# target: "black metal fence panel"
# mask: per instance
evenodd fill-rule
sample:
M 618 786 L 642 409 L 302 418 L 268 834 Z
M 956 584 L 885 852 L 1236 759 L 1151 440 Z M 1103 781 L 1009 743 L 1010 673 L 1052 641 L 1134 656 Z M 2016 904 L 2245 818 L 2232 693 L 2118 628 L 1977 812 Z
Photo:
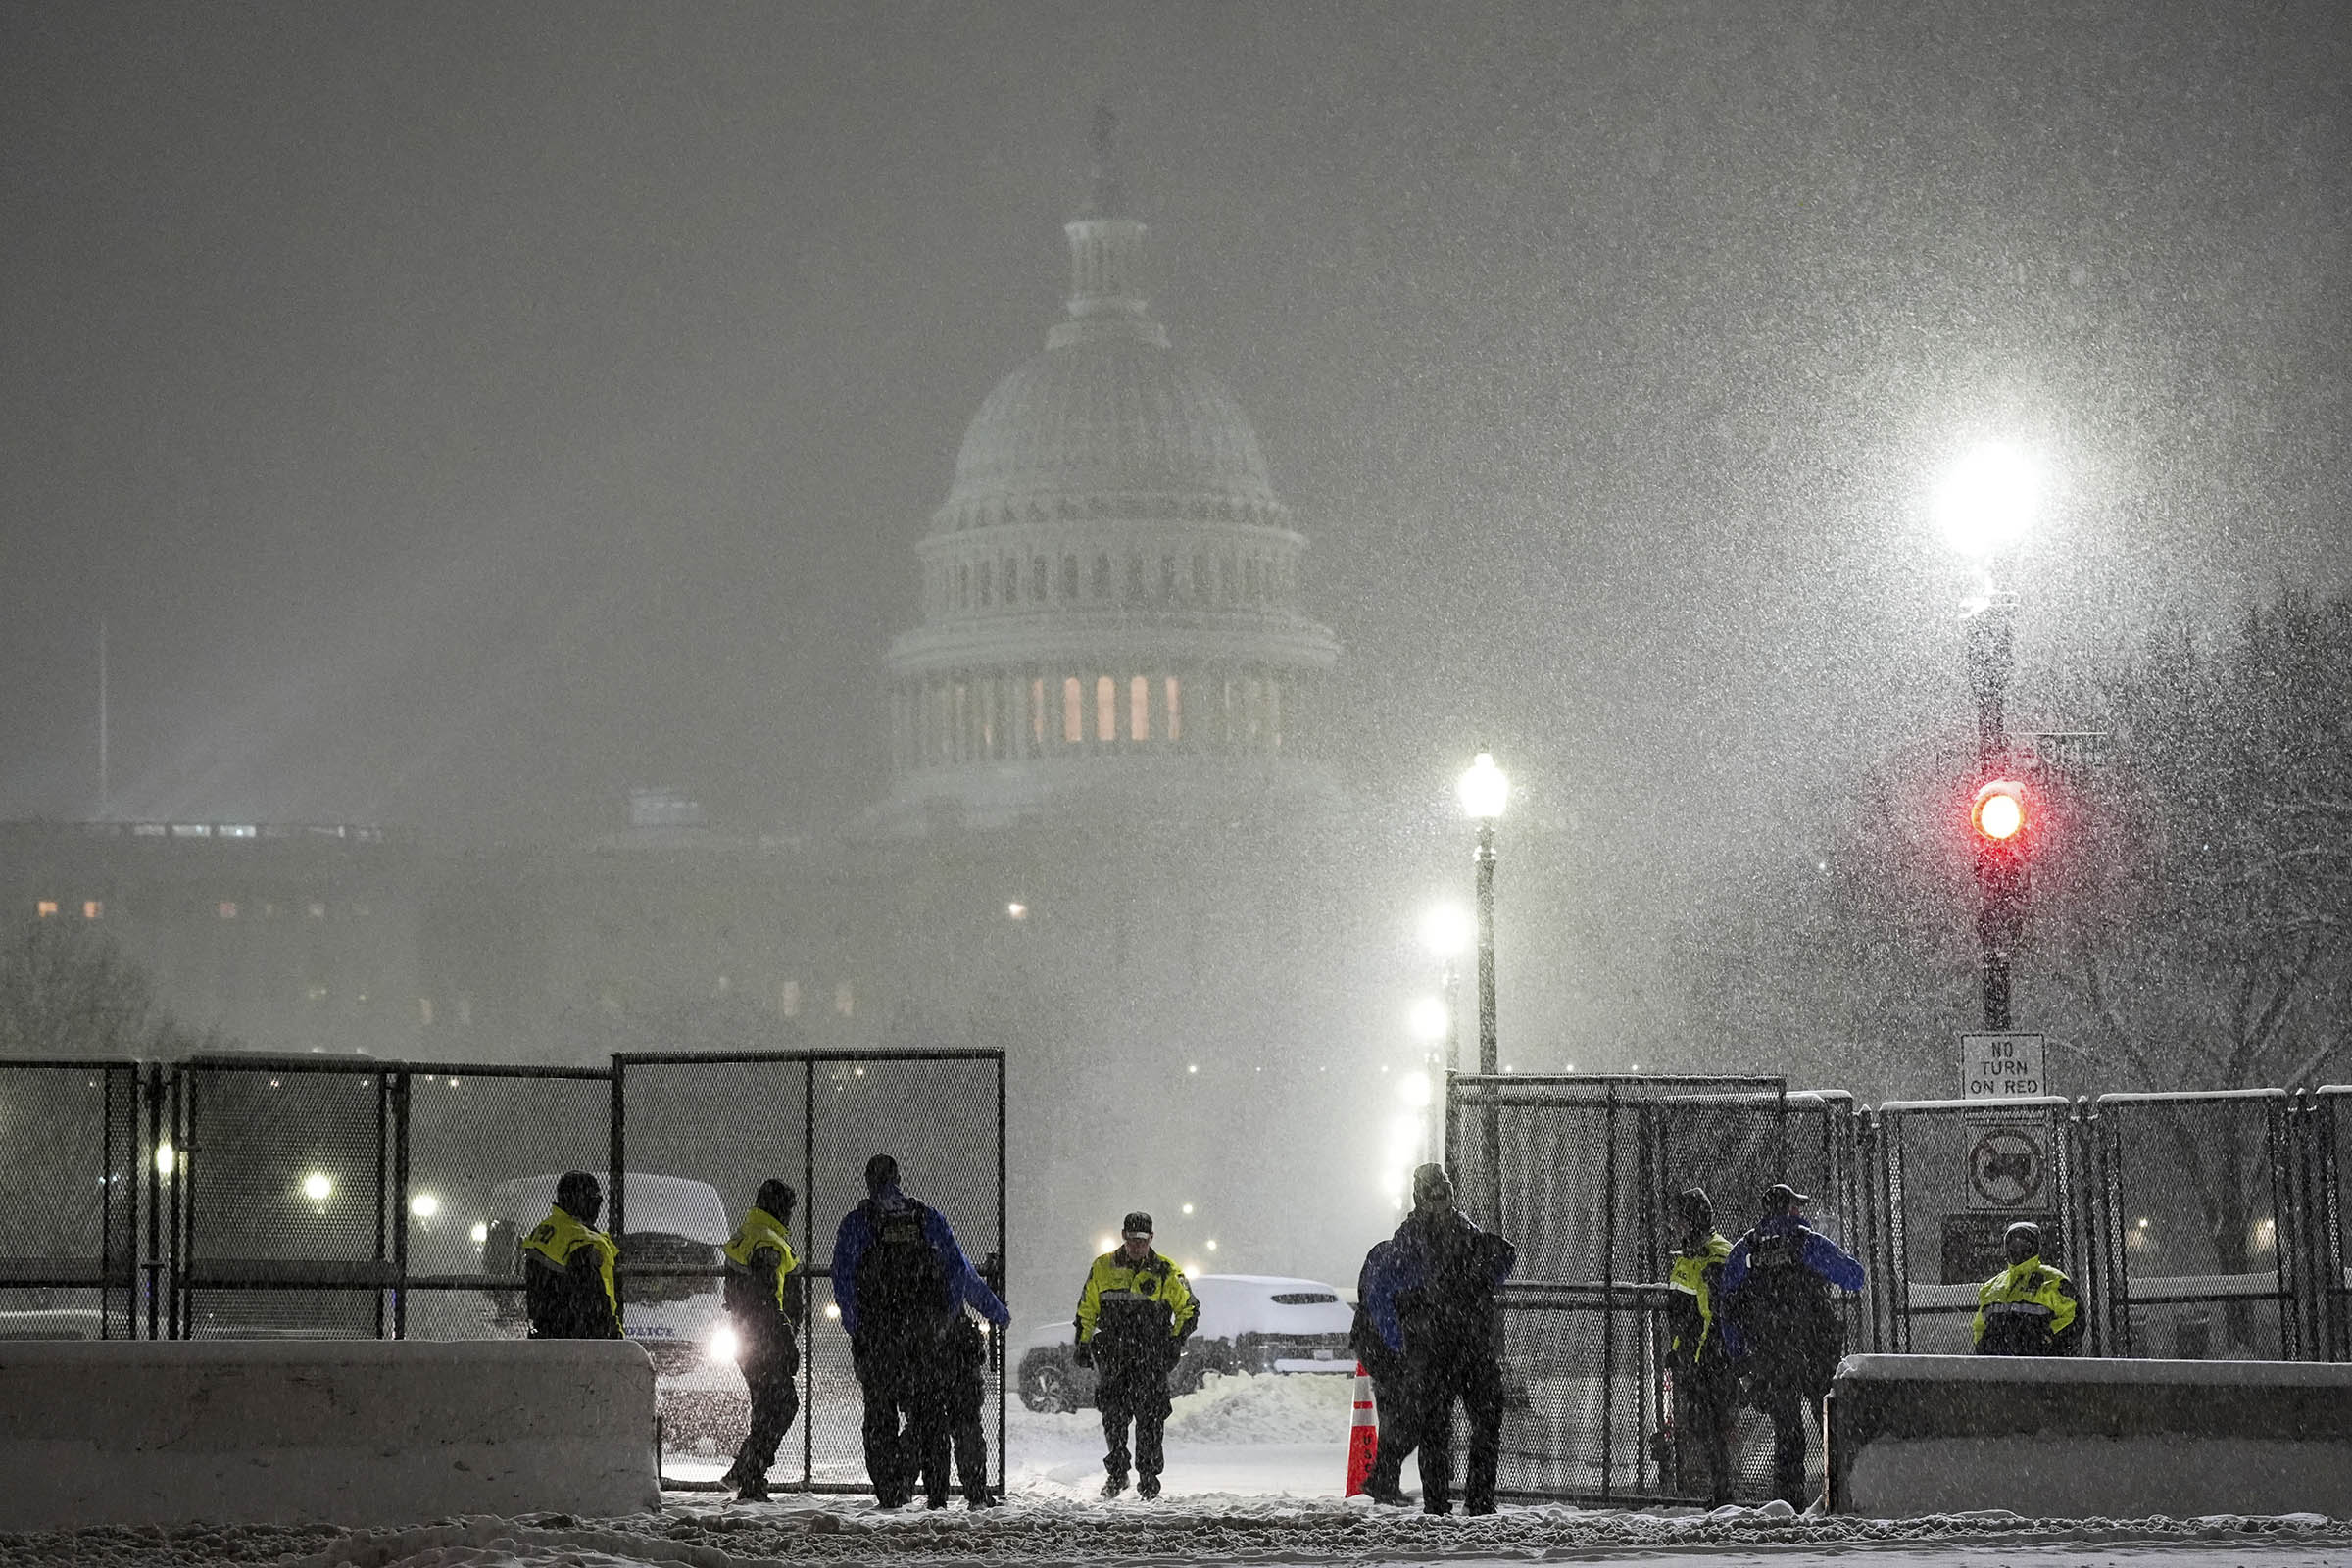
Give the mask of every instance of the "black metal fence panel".
M 240 1056 L 193 1058 L 179 1069 L 179 1310 L 182 1338 L 380 1338 L 390 1333 L 397 1276 L 393 1253 L 397 1066 L 336 1058 Z
M 2009 1224 L 2028 1219 L 2042 1227 L 2042 1255 L 2087 1293 L 2090 1278 L 2078 1200 L 2078 1146 L 2072 1134 L 2073 1107 L 2061 1097 L 2034 1097 L 2005 1100 L 1886 1102 L 1871 1117 L 1869 1147 L 1874 1196 L 1868 1265 L 1880 1347 L 1894 1353 L 1970 1353 L 1980 1284 L 2003 1268 L 2002 1238 Z
M 0 1340 L 123 1338 L 139 1333 L 141 1204 L 140 1079 L 136 1064 L 128 1061 L 0 1061 Z
M 2105 1217 L 2101 1292 L 2112 1355 L 2295 1359 L 2302 1353 L 2290 1284 L 2295 1266 L 2283 1255 L 2293 1244 L 2292 1229 L 2281 1224 L 2288 1171 L 2285 1093 L 2277 1089 L 2180 1094 L 2109 1095 L 2095 1102 L 2095 1123 Z
M 2346 1172 L 2352 1169 L 2352 1086 L 2330 1085 L 2312 1093 L 2307 1123 L 2312 1190 L 2307 1233 L 2315 1239 L 2313 1265 L 2306 1275 L 2318 1289 L 2317 1306 L 2322 1327 L 2321 1357 L 2336 1362 L 2352 1361 L 2352 1205 L 2347 1205 L 2344 1186 Z
M 1503 1296 L 1506 1395 L 1501 1486 L 1505 1493 L 1609 1500 L 1684 1494 L 1690 1487 L 1685 1455 L 1671 1440 L 1671 1391 L 1663 1363 L 1665 1281 L 1674 1243 L 1669 1205 L 1676 1193 L 1699 1185 L 1715 1199 L 1720 1228 L 1735 1236 L 1744 1230 L 1767 1186 L 1785 1180 L 1814 1193 L 1814 1219 L 1834 1236 L 1850 1237 L 1860 1206 L 1850 1110 L 1844 1096 L 1788 1095 L 1777 1080 L 1558 1077 L 1455 1077 L 1449 1083 L 1447 1147 L 1459 1202 L 1518 1245 L 1519 1266 Z M 1757 1438 L 1740 1443 L 1739 1464 L 1756 1487 L 1769 1482 L 1769 1442 Z
M 602 1173 L 609 1162 L 612 1110 L 611 1070 L 408 1063 L 397 1076 L 401 1158 L 395 1170 L 394 1209 L 401 1217 L 395 1258 L 404 1284 L 396 1302 L 394 1333 L 437 1341 L 526 1337 L 519 1242 L 548 1211 L 554 1178 L 568 1169 Z
M 838 1228 L 866 1195 L 862 1174 L 871 1155 L 887 1152 L 899 1162 L 904 1193 L 941 1211 L 974 1263 L 1004 1250 L 1004 1058 L 1000 1053 L 874 1052 L 616 1056 L 617 1138 L 626 1154 L 618 1201 L 628 1231 L 638 1231 L 655 1176 L 708 1186 L 718 1194 L 731 1227 L 766 1177 L 783 1177 L 800 1194 L 791 1231 L 808 1295 L 808 1328 L 803 1343 L 803 1418 L 772 1477 L 774 1484 L 855 1489 L 865 1486 L 860 1398 L 850 1345 L 832 1306 L 831 1260 Z M 677 1411 L 671 1442 L 723 1449 L 710 1414 L 738 1406 L 743 1383 L 732 1367 L 681 1348 L 665 1377 L 665 1408 Z M 1004 1356 L 993 1345 L 985 1394 L 995 1432 L 991 1461 L 1001 1486 L 1004 1461 Z M 632 1304 L 624 1313 L 633 1338 L 652 1311 Z M 706 1278 L 715 1289 L 718 1261 L 713 1248 Z M 687 1331 L 681 1307 L 663 1307 Z M 671 1268 L 696 1267 L 681 1251 Z

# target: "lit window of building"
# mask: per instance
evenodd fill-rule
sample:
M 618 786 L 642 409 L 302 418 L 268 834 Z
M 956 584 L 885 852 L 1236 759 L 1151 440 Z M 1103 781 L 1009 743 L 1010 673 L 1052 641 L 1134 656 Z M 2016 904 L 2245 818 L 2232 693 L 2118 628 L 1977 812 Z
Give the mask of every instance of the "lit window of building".
M 1150 697 L 1150 682 L 1147 676 L 1133 676 L 1130 682 L 1129 739 L 1140 742 L 1149 741 L 1151 737 Z
M 218 906 L 218 916 L 222 919 L 236 919 L 239 911 L 238 906 L 234 901 L 220 901 Z
M 1063 739 L 1066 744 L 1076 744 L 1082 740 L 1082 707 L 1081 684 L 1076 676 L 1065 678 L 1063 685 Z
M 95 920 L 104 917 L 105 907 L 103 901 L 90 900 L 82 902 L 82 916 L 87 920 Z
M 1100 741 L 1111 741 L 1116 739 L 1116 684 L 1110 675 L 1101 675 L 1096 680 L 1096 739 Z
M 1171 675 L 1165 678 L 1164 686 L 1165 732 L 1167 740 L 1173 743 L 1182 741 L 1182 694 L 1180 678 Z
M 42 900 L 36 902 L 36 915 L 40 918 L 48 918 L 57 914 L 59 906 L 56 900 Z
M 1030 725 L 1033 743 L 1042 749 L 1045 739 L 1045 682 L 1041 677 L 1032 679 L 1030 698 Z

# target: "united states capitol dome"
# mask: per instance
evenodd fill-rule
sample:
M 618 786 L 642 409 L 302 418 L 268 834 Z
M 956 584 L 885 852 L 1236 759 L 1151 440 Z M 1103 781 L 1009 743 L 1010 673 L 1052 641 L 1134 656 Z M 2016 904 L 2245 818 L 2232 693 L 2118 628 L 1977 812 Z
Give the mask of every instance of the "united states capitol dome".
M 1004 377 L 990 394 L 965 432 L 943 516 L 952 525 L 974 525 L 966 513 L 1061 496 L 1154 493 L 1224 498 L 1269 508 L 1277 503 L 1256 435 L 1239 405 L 1215 380 L 1148 333 L 1101 332 L 1050 349 Z

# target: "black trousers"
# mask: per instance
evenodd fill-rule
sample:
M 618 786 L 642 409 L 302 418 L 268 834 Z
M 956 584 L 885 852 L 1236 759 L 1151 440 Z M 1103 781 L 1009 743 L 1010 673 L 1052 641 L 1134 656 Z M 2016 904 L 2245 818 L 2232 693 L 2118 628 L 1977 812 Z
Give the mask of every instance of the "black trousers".
M 869 1344 L 855 1349 L 855 1365 L 863 1397 L 863 1446 L 869 1480 L 881 1505 L 895 1507 L 911 1499 L 919 1484 L 929 1501 L 944 1505 L 948 1493 L 949 1447 L 945 1384 L 938 1348 L 916 1342 L 894 1341 Z
M 1158 1478 L 1164 1467 L 1164 1427 L 1172 1406 L 1164 1371 L 1153 1368 L 1115 1368 L 1102 1374 L 1096 1391 L 1106 1447 L 1104 1463 L 1107 1476 L 1124 1480 L 1130 1469 L 1129 1427 L 1133 1425 L 1133 1467 L 1140 1478 Z
M 1804 1465 L 1808 1442 L 1806 1414 L 1808 1406 L 1818 1413 L 1821 1399 L 1797 1384 L 1778 1381 L 1754 1390 L 1754 1403 L 1771 1423 L 1774 1435 L 1774 1494 L 1801 1511 L 1810 1505 L 1814 1493 Z
M 1716 1357 L 1696 1366 L 1679 1366 L 1674 1373 L 1677 1483 L 1684 1491 L 1695 1491 L 1699 1473 L 1703 1468 L 1710 1504 L 1719 1505 L 1732 1501 L 1734 1491 L 1730 1444 L 1738 1423 L 1739 1375 L 1732 1361 Z
M 1408 1405 L 1409 1385 L 1401 1375 L 1393 1373 L 1372 1376 L 1378 1430 L 1375 1460 L 1366 1491 L 1375 1497 L 1396 1495 L 1401 1492 L 1401 1466 L 1414 1449 Z
M 984 1429 L 985 1379 L 981 1368 L 959 1364 L 953 1368 L 947 1391 L 948 1431 L 956 1466 L 966 1501 L 978 1501 L 989 1494 L 989 1450 Z
M 781 1442 L 800 1412 L 800 1400 L 796 1384 L 800 1360 L 795 1344 L 788 1338 L 774 1344 L 749 1343 L 741 1365 L 750 1397 L 750 1429 L 736 1454 L 735 1473 L 751 1479 L 763 1478 L 774 1461 Z
M 1454 1403 L 1458 1397 L 1471 1426 L 1463 1488 L 1466 1510 L 1477 1514 L 1494 1509 L 1503 1397 L 1501 1370 L 1494 1350 L 1488 1345 L 1452 1343 L 1425 1348 L 1409 1347 L 1406 1353 L 1411 1424 L 1408 1435 L 1419 1451 L 1425 1512 L 1445 1513 L 1451 1509 L 1451 1460 Z

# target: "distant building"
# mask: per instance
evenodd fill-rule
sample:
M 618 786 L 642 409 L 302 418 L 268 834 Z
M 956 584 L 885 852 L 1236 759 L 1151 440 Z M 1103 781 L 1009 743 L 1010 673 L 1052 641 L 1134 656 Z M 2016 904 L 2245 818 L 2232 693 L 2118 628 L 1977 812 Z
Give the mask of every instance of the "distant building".
M 1030 1248 L 1023 1270 L 1084 1257 L 1108 1222 L 1135 1206 L 1162 1215 L 1162 1248 L 1193 1266 L 1336 1270 L 1389 1207 L 1379 1151 L 1363 1124 L 1376 1050 L 1393 1044 L 1381 925 L 1400 912 L 1374 891 L 1385 852 L 1317 760 L 1322 685 L 1339 644 L 1304 609 L 1305 541 L 1273 485 L 1248 416 L 1212 378 L 1178 356 L 1146 298 L 1146 225 L 1128 214 L 1106 134 L 1098 134 L 1091 201 L 1070 222 L 1069 315 L 981 404 L 919 554 L 923 619 L 888 651 L 892 778 L 854 835 L 832 843 L 771 842 L 714 829 L 687 793 L 633 791 L 627 829 L 586 842 L 458 853 L 368 830 L 162 824 L 16 825 L 0 832 L 0 892 L 23 912 L 104 919 L 156 973 L 169 1006 L 269 1051 L 366 1052 L 425 1061 L 591 1061 L 614 1050 L 1002 1047 L 1012 1063 L 1015 1206 Z

